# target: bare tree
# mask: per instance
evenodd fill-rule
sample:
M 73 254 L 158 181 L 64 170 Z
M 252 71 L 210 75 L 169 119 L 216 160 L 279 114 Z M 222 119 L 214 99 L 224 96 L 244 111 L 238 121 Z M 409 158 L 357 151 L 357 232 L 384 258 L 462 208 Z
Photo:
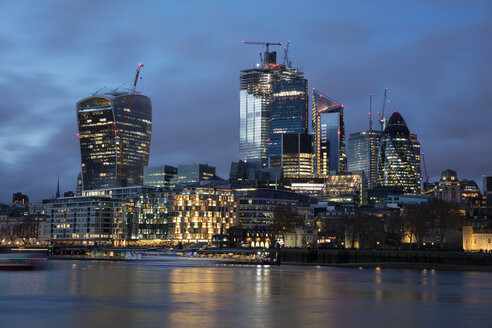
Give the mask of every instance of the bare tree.
M 300 215 L 298 213 L 297 209 L 293 206 L 286 206 L 278 205 L 274 210 L 273 214 L 273 218 L 272 229 L 276 236 L 282 235 L 287 232 L 291 232 L 295 230 L 296 227 L 304 227 L 304 218 Z

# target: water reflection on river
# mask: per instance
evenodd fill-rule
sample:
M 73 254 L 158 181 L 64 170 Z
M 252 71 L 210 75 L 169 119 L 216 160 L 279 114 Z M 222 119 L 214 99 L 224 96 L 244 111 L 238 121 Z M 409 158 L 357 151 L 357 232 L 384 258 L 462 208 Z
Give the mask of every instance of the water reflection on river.
M 155 265 L 128 263 L 53 261 L 49 270 L 29 272 L 0 272 L 0 327 L 167 327 L 171 326 L 188 327 L 366 327 L 374 326 L 417 327 L 466 327 L 491 326 L 492 292 L 492 274 L 483 272 L 437 272 L 433 270 L 349 269 L 326 267 L 301 267 L 291 266 L 271 267 L 207 265 L 201 262 L 184 262 Z

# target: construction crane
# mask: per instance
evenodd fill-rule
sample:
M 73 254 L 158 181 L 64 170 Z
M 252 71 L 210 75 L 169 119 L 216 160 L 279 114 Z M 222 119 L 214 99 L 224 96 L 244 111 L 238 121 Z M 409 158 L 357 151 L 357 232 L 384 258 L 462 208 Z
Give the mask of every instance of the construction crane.
M 244 41 L 243 39 L 242 44 L 247 44 L 262 45 L 266 46 L 266 51 L 262 61 L 262 65 L 264 63 L 275 63 L 276 59 L 276 54 L 275 52 L 271 53 L 269 51 L 269 47 L 272 45 L 280 46 L 284 43 L 266 42 L 254 42 Z
M 385 114 L 385 107 L 387 96 L 388 88 L 385 88 L 384 95 L 382 110 L 383 111 L 377 113 L 381 115 L 380 116 L 379 122 L 381 126 L 381 131 L 384 130 L 385 120 L 386 120 L 384 116 Z
M 115 130 L 115 134 L 116 134 L 119 140 L 118 163 L 119 161 L 118 170 L 118 181 L 123 187 L 126 186 L 125 174 L 124 165 L 124 153 L 125 149 L 124 148 L 125 144 L 124 139 L 124 135 L 125 131 L 128 121 L 129 114 L 131 111 L 133 100 L 136 92 L 136 88 L 140 73 L 141 69 L 144 65 L 139 62 L 136 72 L 135 76 L 130 95 L 128 101 L 128 106 L 126 111 L 125 109 L 125 117 L 122 125 L 119 130 Z
M 369 131 L 372 131 L 372 126 L 373 122 L 372 121 L 372 96 L 373 96 L 371 92 L 369 96 L 370 103 L 369 110 Z
M 424 154 L 424 152 L 422 152 L 422 159 L 424 166 L 425 179 L 427 186 L 429 183 L 429 177 L 427 173 L 426 164 Z
M 283 48 L 284 50 L 284 66 L 291 68 L 291 66 L 292 62 L 290 61 L 288 57 L 288 53 L 290 42 L 291 41 L 287 41 L 287 46 Z

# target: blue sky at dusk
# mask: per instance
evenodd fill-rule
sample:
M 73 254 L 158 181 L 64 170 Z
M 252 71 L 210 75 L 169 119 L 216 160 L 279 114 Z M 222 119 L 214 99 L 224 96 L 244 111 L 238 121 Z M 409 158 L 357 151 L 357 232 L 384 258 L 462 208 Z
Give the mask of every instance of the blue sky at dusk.
M 153 128 L 150 165 L 204 163 L 216 166 L 219 176 L 228 177 L 230 162 L 237 159 L 239 131 L 239 71 L 255 65 L 261 46 L 242 45 L 241 40 L 282 42 L 291 41 L 290 56 L 294 67 L 302 68 L 310 86 L 344 104 L 347 135 L 368 128 L 369 92 L 374 94 L 374 112 L 381 108 L 384 88 L 389 88 L 390 111 L 399 110 L 411 131 L 421 139 L 429 174 L 434 180 L 447 168 L 456 170 L 459 178 L 480 180 L 482 174 L 492 175 L 492 62 L 492 1 L 482 1 L 192 1 L 180 2 L 150 1 L 0 1 L 0 203 L 9 203 L 13 192 L 22 191 L 34 202 L 53 196 L 59 175 L 62 191 L 75 190 L 75 180 L 81 166 L 76 122 L 75 103 L 102 88 L 114 89 L 124 83 L 130 87 L 138 61 L 145 64 L 138 90 L 151 97 L 153 105 Z

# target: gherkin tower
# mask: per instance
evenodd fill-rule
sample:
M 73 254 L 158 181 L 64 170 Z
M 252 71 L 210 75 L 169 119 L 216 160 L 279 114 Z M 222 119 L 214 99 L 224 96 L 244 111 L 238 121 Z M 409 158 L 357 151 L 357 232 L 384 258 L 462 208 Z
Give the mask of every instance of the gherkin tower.
M 380 145 L 378 159 L 377 182 L 378 186 L 387 186 L 400 188 L 403 194 L 415 194 L 419 193 L 419 183 L 420 179 L 417 164 L 413 148 L 413 143 L 411 139 L 410 132 L 403 118 L 400 113 L 396 111 L 392 115 L 383 133 Z

